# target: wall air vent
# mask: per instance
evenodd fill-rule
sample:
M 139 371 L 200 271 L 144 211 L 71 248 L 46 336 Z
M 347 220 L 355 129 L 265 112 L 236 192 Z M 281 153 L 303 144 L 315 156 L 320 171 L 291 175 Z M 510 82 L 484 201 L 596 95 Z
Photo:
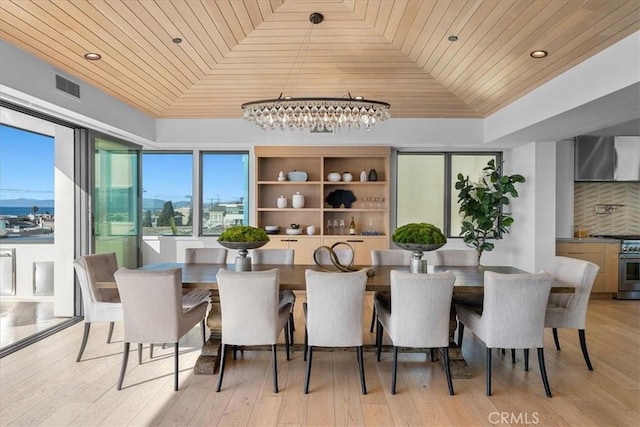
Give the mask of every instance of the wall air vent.
M 80 86 L 77 84 L 57 74 L 55 76 L 56 88 L 76 98 L 80 98 Z

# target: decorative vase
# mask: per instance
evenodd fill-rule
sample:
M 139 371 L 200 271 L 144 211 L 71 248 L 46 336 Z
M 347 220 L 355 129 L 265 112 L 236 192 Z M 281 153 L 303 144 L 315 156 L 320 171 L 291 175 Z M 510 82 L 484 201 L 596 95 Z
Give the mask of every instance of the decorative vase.
M 341 180 L 341 174 L 337 172 L 330 172 L 327 177 L 327 180 L 333 182 L 337 182 Z
M 278 175 L 277 180 L 279 182 L 283 182 L 287 180 L 287 178 L 285 176 L 283 171 L 280 171 Z
M 287 206 L 287 199 L 283 196 L 281 196 L 277 198 L 277 207 L 281 209 L 286 208 Z
M 302 208 L 303 208 L 305 204 L 305 200 L 304 195 L 303 195 L 298 192 L 292 196 L 292 207 L 297 209 Z
M 345 182 L 350 182 L 353 180 L 353 176 L 352 174 L 348 172 L 344 172 L 342 175 L 342 180 Z
M 368 179 L 368 175 L 365 169 L 363 169 L 360 174 L 360 181 L 362 182 L 366 182 Z
M 371 181 L 377 181 L 378 178 L 377 173 L 375 169 L 371 169 L 369 172 L 368 176 L 368 180 Z

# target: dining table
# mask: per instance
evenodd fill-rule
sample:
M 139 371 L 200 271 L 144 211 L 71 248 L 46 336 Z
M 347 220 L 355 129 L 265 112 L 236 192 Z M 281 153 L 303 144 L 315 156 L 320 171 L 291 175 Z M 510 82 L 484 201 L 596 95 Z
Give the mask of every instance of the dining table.
M 207 320 L 207 325 L 211 331 L 209 339 L 205 341 L 200 355 L 194 367 L 194 374 L 211 375 L 217 373 L 220 353 L 222 330 L 219 296 L 217 290 L 216 275 L 221 268 L 235 270 L 235 264 L 206 264 L 161 262 L 144 265 L 141 270 L 161 270 L 175 268 L 181 268 L 183 289 L 207 289 L 211 291 L 211 304 Z M 453 298 L 450 321 L 450 337 L 449 358 L 453 378 L 471 378 L 470 370 L 454 338 L 457 323 L 454 303 L 461 300 L 471 300 L 481 305 L 484 288 L 484 272 L 489 271 L 507 274 L 525 273 L 525 271 L 509 266 L 438 266 L 428 265 L 427 273 L 450 271 L 456 276 L 453 291 Z M 324 266 L 314 265 L 301 265 L 262 264 L 252 266 L 252 271 L 262 271 L 276 268 L 280 270 L 280 290 L 304 291 L 306 287 L 305 274 L 306 270 L 325 271 L 335 271 Z M 390 274 L 391 270 L 409 271 L 409 266 L 386 266 L 353 266 L 352 270 L 366 269 L 368 273 L 366 291 L 375 291 L 390 292 Z M 576 288 L 557 280 L 552 285 L 551 293 L 573 293 Z M 116 287 L 115 282 L 98 282 L 99 287 L 111 288 Z M 365 346 L 367 351 L 375 351 L 375 345 Z M 295 344 L 293 350 L 302 348 L 302 344 Z

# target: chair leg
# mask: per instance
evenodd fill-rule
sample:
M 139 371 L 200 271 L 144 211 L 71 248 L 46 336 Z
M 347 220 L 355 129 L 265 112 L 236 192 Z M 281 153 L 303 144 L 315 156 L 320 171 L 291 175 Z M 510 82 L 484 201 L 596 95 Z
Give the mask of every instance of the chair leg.
M 84 351 L 86 346 L 89 334 L 91 324 L 89 322 L 85 322 L 84 327 L 84 331 L 80 349 L 78 355 L 75 362 L 79 362 Z
M 454 395 L 454 390 L 452 382 L 452 378 L 451 373 L 449 355 L 449 349 L 448 347 L 444 347 L 443 349 L 445 369 L 445 372 L 447 380 L 449 392 L 450 395 Z
M 376 337 L 377 357 L 377 361 L 379 362 L 380 360 L 383 331 L 384 329 L 381 323 L 378 321 L 376 325 Z
M 374 328 L 376 321 L 376 312 L 375 303 L 374 303 L 372 311 L 372 316 L 370 328 L 370 333 L 372 333 L 374 332 Z
M 115 322 L 110 322 L 108 334 L 107 341 L 107 343 L 111 343 L 112 336 Z
M 285 340 L 285 344 L 286 356 L 288 362 L 290 359 L 290 345 L 289 336 L 287 332 L 288 327 L 285 327 L 284 336 Z M 291 326 L 289 325 L 288 325 L 289 327 Z
M 392 371 L 392 381 L 391 394 L 394 395 L 396 394 L 397 371 L 397 362 L 398 350 L 397 346 L 394 345 L 393 350 Z
M 436 350 L 434 348 L 430 348 L 429 350 L 430 358 L 430 362 L 435 362 L 436 360 Z
M 559 352 L 561 350 L 559 342 L 557 328 L 552 328 L 553 337 L 556 348 Z
M 178 391 L 179 362 L 179 344 L 177 341 L 174 345 L 174 391 Z
M 222 383 L 224 370 L 225 366 L 226 352 L 226 344 L 222 343 L 221 345 L 221 349 L 219 369 L 218 378 L 216 388 L 216 392 L 220 392 Z
M 308 353 L 308 357 L 306 360 L 307 362 L 305 379 L 304 386 L 304 394 L 308 394 L 310 378 L 311 367 L 312 363 L 312 357 L 313 349 L 312 347 L 305 344 L 305 353 Z
M 463 338 L 464 330 L 464 325 L 462 322 L 458 322 L 458 341 L 457 343 L 460 348 L 462 347 Z
M 547 376 L 544 359 L 544 349 L 541 347 L 537 349 L 539 365 L 540 370 L 545 391 L 547 398 L 551 398 L 552 396 Z
M 121 390 L 122 388 L 123 381 L 125 374 L 128 361 L 129 351 L 130 347 L 130 343 L 126 342 L 124 343 L 123 356 L 121 370 L 117 386 L 117 390 Z
M 512 348 L 511 350 L 512 364 L 515 364 L 516 362 L 516 353 L 515 349 Z
M 201 323 L 202 334 L 203 344 L 207 343 L 206 342 L 206 329 L 205 320 L 203 319 Z
M 360 375 L 361 385 L 362 394 L 365 395 L 367 394 L 365 378 L 364 371 L 363 348 L 363 346 L 359 346 L 357 349 L 358 358 Z
M 142 343 L 138 343 L 138 359 L 139 365 L 142 364 L 142 353 L 143 345 Z
M 580 343 L 583 355 L 588 368 L 588 370 L 593 371 L 593 367 L 592 367 L 588 353 L 586 342 L 585 331 L 584 329 L 580 329 L 578 330 Z
M 278 384 L 277 361 L 277 357 L 276 344 L 272 344 L 272 352 L 273 374 L 273 381 L 274 393 L 278 393 Z
M 294 343 L 294 333 L 295 329 L 294 322 L 294 316 L 293 311 L 290 311 L 289 316 L 288 330 L 289 336 L 289 341 L 292 346 Z
M 308 335 L 307 330 L 305 325 L 304 343 L 303 356 L 303 361 L 307 361 L 307 355 L 309 347 L 308 344 Z
M 153 357 L 153 354 L 154 344 L 151 343 L 150 345 L 149 352 L 150 350 L 149 356 L 150 354 L 150 359 L 154 358 Z
M 491 396 L 491 359 L 492 357 L 490 348 L 487 348 L 486 353 L 486 394 L 487 396 Z
M 528 372 L 529 370 L 529 350 L 530 349 L 526 348 L 523 350 L 524 356 L 524 368 L 525 372 Z

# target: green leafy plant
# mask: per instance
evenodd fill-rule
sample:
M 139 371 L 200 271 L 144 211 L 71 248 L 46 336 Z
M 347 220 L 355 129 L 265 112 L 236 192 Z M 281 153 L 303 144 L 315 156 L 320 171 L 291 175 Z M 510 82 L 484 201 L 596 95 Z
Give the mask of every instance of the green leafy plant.
M 262 242 L 269 241 L 270 239 L 266 232 L 262 229 L 251 226 L 240 225 L 242 226 L 233 226 L 228 228 L 216 239 L 221 242 Z
M 487 240 L 491 238 L 499 238 L 504 233 L 509 233 L 509 227 L 515 222 L 509 213 L 503 213 L 503 206 L 510 204 L 509 196 L 516 199 L 519 195 L 516 189 L 516 183 L 524 183 L 525 179 L 522 175 L 516 174 L 510 176 L 502 175 L 493 158 L 483 170 L 478 182 L 473 182 L 468 178 L 458 173 L 455 188 L 459 191 L 458 200 L 460 207 L 459 211 L 463 217 L 461 234 L 465 243 L 477 251 L 479 260 L 484 251 L 490 251 L 494 249 L 494 243 Z
M 438 227 L 432 224 L 424 223 L 409 223 L 396 229 L 392 236 L 392 241 L 396 243 L 421 244 L 435 244 L 446 243 L 446 237 Z

